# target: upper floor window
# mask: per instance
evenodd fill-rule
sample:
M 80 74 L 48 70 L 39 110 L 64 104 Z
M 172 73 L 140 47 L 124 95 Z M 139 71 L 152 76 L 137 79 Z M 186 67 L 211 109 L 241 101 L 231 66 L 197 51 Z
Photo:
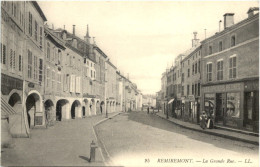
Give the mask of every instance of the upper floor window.
M 231 38 L 231 47 L 235 46 L 236 44 L 236 38 L 234 34 Z
M 212 63 L 208 63 L 207 66 L 207 81 L 212 81 Z
M 32 53 L 29 49 L 28 52 L 28 78 L 32 78 Z
M 200 59 L 198 62 L 198 73 L 200 73 Z
M 28 26 L 29 35 L 32 36 L 32 15 L 29 11 L 29 28 Z
M 1 63 L 5 65 L 6 63 L 6 45 L 1 43 Z
M 40 27 L 40 47 L 42 48 L 43 34 L 43 29 L 44 28 Z
M 197 74 L 197 61 L 195 64 L 195 74 Z
M 51 43 L 47 42 L 47 60 L 51 61 L 50 60 L 50 44 Z
M 213 54 L 212 53 L 212 46 L 209 46 L 209 55 Z
M 220 41 L 219 44 L 219 51 L 222 51 L 223 50 L 222 41 Z
M 184 82 L 184 73 L 182 73 L 182 82 Z
M 223 80 L 223 60 L 221 60 L 217 62 L 217 80 Z
M 233 56 L 229 58 L 229 77 L 230 79 L 235 78 L 236 78 L 236 56 Z
M 35 20 L 35 41 L 39 40 L 38 39 L 38 24 Z
M 194 75 L 194 73 L 195 69 L 193 68 L 195 68 L 193 63 L 192 66 L 192 75 Z
M 190 77 L 190 69 L 188 69 L 187 74 L 188 72 L 187 77 Z

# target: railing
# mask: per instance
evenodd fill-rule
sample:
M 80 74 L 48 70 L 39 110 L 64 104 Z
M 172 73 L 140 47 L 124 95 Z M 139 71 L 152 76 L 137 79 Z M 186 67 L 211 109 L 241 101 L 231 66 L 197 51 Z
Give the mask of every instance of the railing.
M 1 96 L 1 114 L 2 118 L 6 118 L 10 115 L 17 114 L 16 110 L 15 112 L 14 110 Z

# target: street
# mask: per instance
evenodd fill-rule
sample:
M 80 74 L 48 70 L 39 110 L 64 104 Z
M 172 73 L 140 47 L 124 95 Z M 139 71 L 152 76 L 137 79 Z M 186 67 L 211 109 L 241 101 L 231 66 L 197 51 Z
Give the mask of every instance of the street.
M 258 166 L 258 146 L 210 135 L 189 130 L 179 127 L 150 113 L 149 115 L 145 112 L 132 112 L 121 114 L 97 126 L 96 129 L 99 139 L 103 144 L 105 148 L 105 153 L 115 165 L 134 166 L 139 165 L 174 166 L 181 166 L 179 165 L 189 166 Z

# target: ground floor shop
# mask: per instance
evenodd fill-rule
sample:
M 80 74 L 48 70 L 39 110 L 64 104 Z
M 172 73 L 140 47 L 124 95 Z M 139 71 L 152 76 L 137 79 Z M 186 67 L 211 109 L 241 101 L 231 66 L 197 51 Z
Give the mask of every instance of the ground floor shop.
M 201 99 L 203 103 L 202 110 L 206 111 L 207 115 L 213 117 L 215 125 L 220 126 L 228 127 L 256 132 L 258 133 L 259 123 L 259 98 L 258 79 L 254 79 L 256 80 L 251 80 L 240 82 L 233 83 L 203 86 L 202 91 L 203 95 Z

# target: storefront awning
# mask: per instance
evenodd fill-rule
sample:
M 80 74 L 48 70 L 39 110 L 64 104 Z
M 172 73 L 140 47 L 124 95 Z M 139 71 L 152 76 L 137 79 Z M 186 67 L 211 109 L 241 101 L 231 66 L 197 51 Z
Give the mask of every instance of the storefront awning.
M 175 99 L 171 99 L 168 103 L 169 104 L 173 102 L 174 100 Z

